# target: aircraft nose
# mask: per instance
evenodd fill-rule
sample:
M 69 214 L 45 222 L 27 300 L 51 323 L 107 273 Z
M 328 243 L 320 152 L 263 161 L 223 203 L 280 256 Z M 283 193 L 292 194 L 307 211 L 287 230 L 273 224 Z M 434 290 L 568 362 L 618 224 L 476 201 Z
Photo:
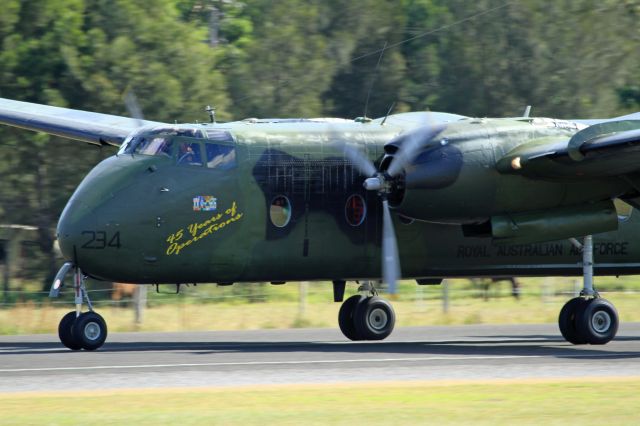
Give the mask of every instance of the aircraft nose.
M 82 214 L 84 209 L 79 200 L 78 194 L 74 194 L 67 204 L 60 217 L 57 228 L 57 236 L 59 247 L 65 259 L 70 260 L 77 261 L 77 251 L 81 249 L 90 235 L 91 231 L 95 229 L 95 216 L 91 214 Z
M 107 159 L 95 167 L 83 180 L 69 200 L 62 213 L 58 222 L 57 231 L 58 244 L 65 259 L 76 261 L 77 253 L 84 248 L 93 248 L 87 242 L 91 240 L 91 232 L 95 236 L 97 225 L 101 219 L 101 206 L 111 198 L 113 182 L 116 180 L 111 171 L 113 160 Z
M 75 231 L 68 214 L 68 208 L 65 208 L 59 220 L 57 228 L 57 238 L 59 247 L 65 259 L 71 260 L 75 260 L 74 252 L 74 248 L 78 243 L 78 236 Z

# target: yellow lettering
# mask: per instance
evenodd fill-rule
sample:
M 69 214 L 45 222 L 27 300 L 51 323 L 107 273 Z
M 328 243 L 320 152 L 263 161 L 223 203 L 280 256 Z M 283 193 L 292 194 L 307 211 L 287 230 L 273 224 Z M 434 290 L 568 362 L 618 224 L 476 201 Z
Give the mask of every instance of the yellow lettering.
M 184 232 L 184 228 L 168 236 L 166 240 L 169 244 L 166 251 L 166 255 L 178 255 L 183 249 L 204 238 L 211 235 L 219 230 L 243 217 L 243 213 L 237 213 L 237 204 L 234 200 L 231 207 L 225 211 L 224 215 L 219 213 L 202 222 L 196 222 L 186 226 L 191 238 L 181 243 L 177 243 L 182 239 Z M 225 215 L 228 217 L 224 222 L 217 223 Z
M 188 226 L 189 231 L 191 235 L 195 237 L 200 229 L 204 228 L 210 224 L 215 222 L 222 218 L 222 214 L 220 213 L 216 215 L 215 215 L 209 219 L 203 222 L 199 223 L 193 223 Z
M 226 214 L 231 216 L 235 216 L 237 209 L 237 205 L 235 201 L 232 204 L 231 208 L 227 209 L 225 212 Z
M 181 229 L 175 233 L 170 235 L 167 239 L 166 241 L 170 243 L 172 243 L 178 241 L 182 238 L 183 234 L 183 230 Z
M 167 249 L 166 254 L 169 255 L 174 254 L 176 249 L 177 244 L 176 243 L 171 243 Z

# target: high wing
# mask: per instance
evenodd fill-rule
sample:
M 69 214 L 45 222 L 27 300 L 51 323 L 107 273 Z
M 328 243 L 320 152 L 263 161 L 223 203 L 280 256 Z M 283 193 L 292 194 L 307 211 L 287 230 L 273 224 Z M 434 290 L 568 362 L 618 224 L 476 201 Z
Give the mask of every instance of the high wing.
M 566 121 L 577 123 L 584 124 L 589 126 L 606 122 L 618 121 L 631 120 L 640 120 L 640 112 L 638 112 L 612 118 L 600 119 L 570 119 Z
M 119 146 L 131 132 L 142 126 L 163 124 L 156 122 L 136 119 L 125 117 L 44 105 L 18 101 L 0 98 L 0 123 L 29 130 L 44 132 L 49 134 L 98 145 L 110 145 Z
M 626 175 L 640 171 L 640 114 L 632 114 L 626 119 L 616 119 L 595 124 L 577 132 L 570 138 L 547 138 L 532 141 L 517 147 L 500 158 L 497 165 L 498 170 L 505 173 L 511 173 L 540 178 L 564 178 L 579 179 Z

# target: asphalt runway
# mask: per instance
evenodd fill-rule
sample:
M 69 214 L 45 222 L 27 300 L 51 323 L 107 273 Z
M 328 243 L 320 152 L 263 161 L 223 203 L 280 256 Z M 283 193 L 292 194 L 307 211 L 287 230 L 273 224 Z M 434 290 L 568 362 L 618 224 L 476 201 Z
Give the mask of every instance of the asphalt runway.
M 561 339 L 556 325 L 400 327 L 396 329 L 391 337 L 381 342 L 349 342 L 335 329 L 314 329 L 165 333 L 112 333 L 101 350 L 93 352 L 73 352 L 63 348 L 54 335 L 0 336 L 0 392 L 137 388 L 205 387 L 280 384 L 339 383 L 347 382 L 429 380 L 470 380 L 640 376 L 640 323 L 622 323 L 616 340 L 604 346 L 574 346 Z

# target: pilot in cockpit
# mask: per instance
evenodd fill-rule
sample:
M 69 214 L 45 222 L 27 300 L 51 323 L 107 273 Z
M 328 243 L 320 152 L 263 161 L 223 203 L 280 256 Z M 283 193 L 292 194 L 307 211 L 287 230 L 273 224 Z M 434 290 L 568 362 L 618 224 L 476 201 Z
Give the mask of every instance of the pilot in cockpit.
M 197 143 L 182 142 L 179 146 L 178 155 L 178 159 L 177 164 L 186 165 L 202 165 L 201 159 L 200 148 Z

